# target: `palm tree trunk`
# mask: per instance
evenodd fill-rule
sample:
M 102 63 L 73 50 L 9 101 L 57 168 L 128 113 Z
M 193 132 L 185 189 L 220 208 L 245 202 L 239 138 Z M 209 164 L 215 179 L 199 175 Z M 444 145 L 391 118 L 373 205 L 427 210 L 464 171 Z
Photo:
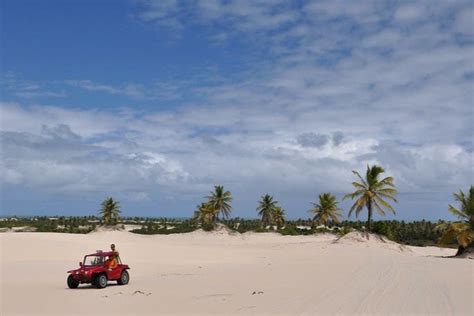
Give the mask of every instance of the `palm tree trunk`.
M 472 242 L 466 247 L 461 246 L 463 245 L 459 245 L 457 253 L 456 252 L 455 256 L 459 256 L 464 254 L 467 253 L 471 253 L 474 257 L 474 242 Z
M 461 245 L 459 245 L 457 252 L 455 255 L 455 256 L 459 256 L 460 255 L 464 252 L 466 248 Z
M 367 230 L 369 232 L 371 232 L 371 227 L 372 211 L 372 204 L 370 199 L 367 203 L 368 213 Z

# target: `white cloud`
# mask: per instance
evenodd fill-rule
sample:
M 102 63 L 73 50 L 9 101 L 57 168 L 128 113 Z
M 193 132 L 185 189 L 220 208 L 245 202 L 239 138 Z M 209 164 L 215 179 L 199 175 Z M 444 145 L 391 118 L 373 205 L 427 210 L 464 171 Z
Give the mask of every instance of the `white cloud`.
M 116 88 L 110 85 L 97 84 L 89 80 L 66 80 L 65 83 L 73 86 L 82 88 L 91 91 L 96 91 L 107 92 L 113 94 L 120 94 L 124 93 L 122 89 Z
M 11 94 L 16 97 L 23 99 L 48 98 L 62 98 L 67 97 L 67 93 L 63 90 L 58 90 L 52 89 L 45 84 L 47 83 L 38 83 L 26 80 L 17 74 L 12 72 L 5 72 L 0 79 L 0 87 L 3 91 Z
M 395 17 L 397 20 L 404 21 L 412 21 L 417 19 L 423 16 L 426 13 L 423 11 L 423 7 L 420 6 L 415 4 L 410 4 L 412 5 L 405 5 L 401 6 L 397 9 L 395 13 Z
M 129 117 L 126 113 L 120 117 L 116 117 L 97 110 L 85 110 L 47 106 L 22 106 L 17 103 L 1 103 L 1 114 L 0 121 L 2 131 L 26 132 L 38 134 L 43 130 L 43 126 L 55 126 L 61 124 L 65 124 L 73 131 L 84 137 L 98 136 L 102 134 L 111 133 L 124 126 Z
M 184 93 L 182 91 L 192 91 L 195 89 L 191 85 L 194 80 L 199 80 L 197 77 L 185 80 L 178 80 L 156 81 L 145 84 L 141 83 L 126 83 L 118 85 L 104 84 L 99 83 L 88 80 L 66 80 L 62 82 L 56 82 L 56 84 L 64 84 L 68 86 L 82 89 L 87 91 L 98 92 L 119 96 L 125 96 L 137 100 L 171 100 L 180 99 Z
M 9 108 L 6 119 L 19 116 L 18 111 L 25 119 L 26 126 L 17 125 L 17 132 L 6 131 L 2 124 L 2 141 L 4 153 L 5 183 L 15 185 L 22 179 L 24 184 L 29 186 L 48 187 L 54 190 L 90 191 L 113 187 L 118 191 L 146 192 L 149 196 L 156 190 L 163 190 L 169 195 L 176 195 L 183 191 L 195 194 L 216 183 L 232 183 L 239 191 L 254 186 L 278 190 L 290 184 L 302 189 L 312 187 L 322 175 L 327 175 L 320 185 L 339 192 L 348 189 L 350 170 L 363 168 L 367 162 L 382 164 L 405 180 L 400 189 L 421 188 L 429 183 L 431 188 L 446 189 L 446 176 L 442 184 L 435 181 L 440 170 L 450 173 L 450 185 L 456 185 L 456 181 L 467 185 L 470 166 L 472 154 L 459 145 L 430 143 L 420 146 L 416 146 L 394 142 L 386 143 L 383 138 L 397 139 L 396 135 L 382 134 L 384 129 L 373 126 L 374 130 L 347 128 L 341 140 L 341 132 L 334 130 L 329 134 L 326 126 L 315 128 L 312 119 L 308 125 L 301 116 L 280 124 L 278 117 L 287 117 L 292 111 L 269 115 L 266 108 L 256 109 L 249 116 L 246 109 L 234 122 L 225 120 L 240 112 L 241 108 L 229 108 L 201 107 L 198 114 L 195 108 L 184 108 L 178 113 L 156 113 L 152 116 L 123 116 L 119 113 L 95 112 L 103 121 L 115 121 L 114 125 L 92 134 L 89 125 L 76 124 L 75 129 L 65 125 L 47 125 L 51 121 L 39 120 L 35 109 L 13 107 L 3 104 L 2 109 Z M 49 107 L 49 113 L 58 113 L 57 117 L 88 117 L 90 113 Z M 324 143 L 310 144 L 300 139 L 309 137 L 324 138 Z M 201 116 L 217 118 L 220 123 L 200 120 Z M 30 122 L 34 119 L 39 126 L 33 134 Z M 317 119 L 318 114 L 308 111 L 306 117 Z M 203 141 L 205 136 L 212 137 L 213 142 Z M 129 131 L 118 136 L 116 131 Z M 226 128 L 217 133 L 215 128 Z M 167 123 L 155 124 L 161 119 Z M 364 120 L 356 123 L 364 125 Z M 277 179 L 285 179 L 283 184 Z
M 462 11 L 457 14 L 455 18 L 455 26 L 457 31 L 461 33 L 471 37 L 474 36 L 474 9 L 472 5 L 470 5 L 465 7 Z

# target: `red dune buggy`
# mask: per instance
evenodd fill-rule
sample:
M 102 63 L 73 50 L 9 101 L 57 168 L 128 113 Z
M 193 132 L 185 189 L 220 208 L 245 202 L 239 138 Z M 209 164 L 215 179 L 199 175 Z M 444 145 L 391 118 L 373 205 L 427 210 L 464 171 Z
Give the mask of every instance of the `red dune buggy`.
M 67 279 L 67 284 L 69 288 L 76 288 L 82 283 L 91 284 L 100 289 L 106 287 L 108 281 L 116 281 L 120 285 L 128 284 L 129 280 L 129 274 L 127 270 L 131 268 L 127 265 L 122 263 L 119 256 L 112 252 L 106 252 L 98 251 L 95 253 L 86 255 L 83 262 L 79 262 L 79 268 L 74 270 L 66 271 L 70 274 Z M 115 255 L 116 262 L 115 266 L 108 265 L 110 259 L 114 257 Z

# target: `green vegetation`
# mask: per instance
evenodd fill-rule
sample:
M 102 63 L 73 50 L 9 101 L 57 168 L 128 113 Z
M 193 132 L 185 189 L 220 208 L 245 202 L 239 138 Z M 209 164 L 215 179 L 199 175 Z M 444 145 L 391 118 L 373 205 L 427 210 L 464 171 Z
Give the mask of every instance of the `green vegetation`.
M 102 220 L 105 225 L 115 225 L 119 222 L 120 218 L 120 208 L 119 203 L 118 201 L 114 201 L 112 197 L 109 197 L 104 200 L 101 205 L 101 209 L 100 209 L 98 214 L 102 216 Z
M 273 214 L 275 210 L 278 206 L 278 202 L 272 199 L 274 198 L 268 194 L 265 194 L 267 195 L 262 196 L 260 201 L 258 203 L 257 209 L 258 214 L 261 218 L 261 224 L 262 228 L 264 228 L 269 225 L 272 224 L 273 220 Z
M 278 230 L 282 229 L 281 228 L 285 223 L 285 210 L 278 206 L 276 207 L 275 207 L 272 214 L 273 224 L 276 225 L 277 229 Z
M 216 212 L 214 208 L 209 204 L 205 202 L 204 202 L 199 205 L 198 205 L 196 210 L 192 218 L 193 222 L 197 223 L 197 224 L 202 226 L 207 230 L 212 228 L 214 224 L 217 220 Z
M 88 233 L 95 229 L 100 222 L 100 220 L 94 216 L 78 217 L 67 217 L 61 216 L 49 217 L 41 216 L 29 218 L 18 217 L 14 216 L 15 217 L 3 218 L 0 222 L 0 229 L 4 230 L 23 231 L 50 232 L 73 233 Z
M 207 201 L 200 204 L 195 211 L 192 220 L 197 226 L 201 227 L 205 230 L 212 230 L 215 226 L 215 225 L 219 220 L 219 214 L 222 214 L 223 219 L 227 219 L 230 215 L 232 208 L 231 204 L 232 200 L 232 196 L 230 191 L 225 191 L 223 186 L 215 186 L 213 191 L 211 191 L 209 196 L 206 197 Z
M 325 225 L 339 223 L 341 215 L 339 212 L 342 209 L 338 208 L 338 203 L 336 197 L 330 193 L 324 193 L 319 195 L 319 203 L 313 203 L 313 208 L 309 211 L 314 214 L 313 220 L 315 224 L 320 225 Z
M 206 197 L 208 199 L 207 203 L 209 207 L 215 211 L 215 220 L 219 220 L 219 212 L 223 218 L 229 218 L 232 208 L 231 204 L 232 200 L 232 196 L 230 191 L 225 191 L 223 186 L 215 186 L 213 192 L 210 192 L 210 195 Z
M 460 202 L 460 210 L 451 205 L 448 206 L 448 210 L 460 220 L 452 223 L 446 223 L 438 225 L 437 229 L 443 233 L 443 234 L 439 241 L 440 244 L 448 244 L 456 240 L 458 244 L 458 251 L 456 255 L 461 255 L 467 251 L 474 252 L 474 188 L 472 185 L 467 196 L 461 189 L 458 193 L 453 194 L 456 201 Z
M 420 221 L 409 222 L 392 220 L 393 221 L 373 221 L 373 232 L 384 235 L 391 240 L 404 244 L 420 246 L 434 246 L 438 244 L 438 239 L 442 236 L 442 232 L 435 227 L 448 223 L 441 221 L 436 222 Z M 87 233 L 93 230 L 103 222 L 96 216 L 70 217 L 59 216 L 57 217 L 31 217 L 27 218 L 15 217 L 0 219 L 0 229 L 4 229 L 24 227 L 32 227 L 41 232 Z M 169 234 L 190 232 L 203 227 L 191 219 L 157 218 L 133 217 L 122 217 L 120 223 L 124 225 L 134 225 L 130 229 L 132 233 L 147 234 Z M 308 235 L 316 233 L 331 232 L 342 235 L 354 230 L 363 230 L 365 223 L 360 221 L 341 221 L 329 229 L 318 229 L 314 227 L 312 218 L 306 219 L 286 220 L 284 225 L 277 231 L 283 235 Z M 242 233 L 249 232 L 266 232 L 261 227 L 261 219 L 230 218 L 221 222 L 232 230 Z M 446 246 L 457 247 L 457 242 L 454 240 Z
M 397 192 L 393 183 L 393 178 L 389 176 L 379 181 L 379 175 L 386 171 L 382 167 L 374 165 L 371 168 L 368 164 L 365 179 L 356 171 L 352 171 L 360 180 L 362 182 L 352 182 L 352 185 L 357 189 L 353 192 L 345 195 L 343 199 L 350 198 L 352 199 L 357 198 L 357 199 L 349 211 L 349 218 L 352 213 L 355 210 L 357 218 L 363 208 L 366 207 L 368 211 L 367 231 L 371 232 L 371 224 L 373 211 L 374 207 L 380 215 L 385 216 L 384 209 L 388 209 L 395 214 L 395 211 L 391 205 L 383 199 L 386 198 L 396 202 L 398 201 L 393 197 Z
M 276 201 L 268 194 L 264 194 L 261 198 L 256 209 L 258 214 L 261 218 L 261 223 L 259 231 L 265 231 L 269 225 L 275 226 L 278 231 L 285 223 L 285 212 L 283 208 L 278 205 L 278 201 Z
M 138 228 L 131 230 L 132 233 L 145 234 L 149 235 L 154 234 L 164 234 L 185 233 L 194 231 L 196 228 L 191 220 L 184 220 L 184 221 L 177 219 L 157 218 L 159 219 L 146 219 L 142 224 L 141 228 Z M 127 221 L 124 222 L 127 223 Z

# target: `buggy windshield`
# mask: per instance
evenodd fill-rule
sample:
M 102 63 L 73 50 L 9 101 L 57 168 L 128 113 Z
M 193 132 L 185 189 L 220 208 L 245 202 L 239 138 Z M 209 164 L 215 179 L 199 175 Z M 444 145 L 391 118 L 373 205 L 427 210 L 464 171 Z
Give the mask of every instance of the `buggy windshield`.
M 90 256 L 85 256 L 83 264 L 84 266 L 88 266 L 103 265 L 105 262 L 106 258 L 104 256 L 88 255 Z

